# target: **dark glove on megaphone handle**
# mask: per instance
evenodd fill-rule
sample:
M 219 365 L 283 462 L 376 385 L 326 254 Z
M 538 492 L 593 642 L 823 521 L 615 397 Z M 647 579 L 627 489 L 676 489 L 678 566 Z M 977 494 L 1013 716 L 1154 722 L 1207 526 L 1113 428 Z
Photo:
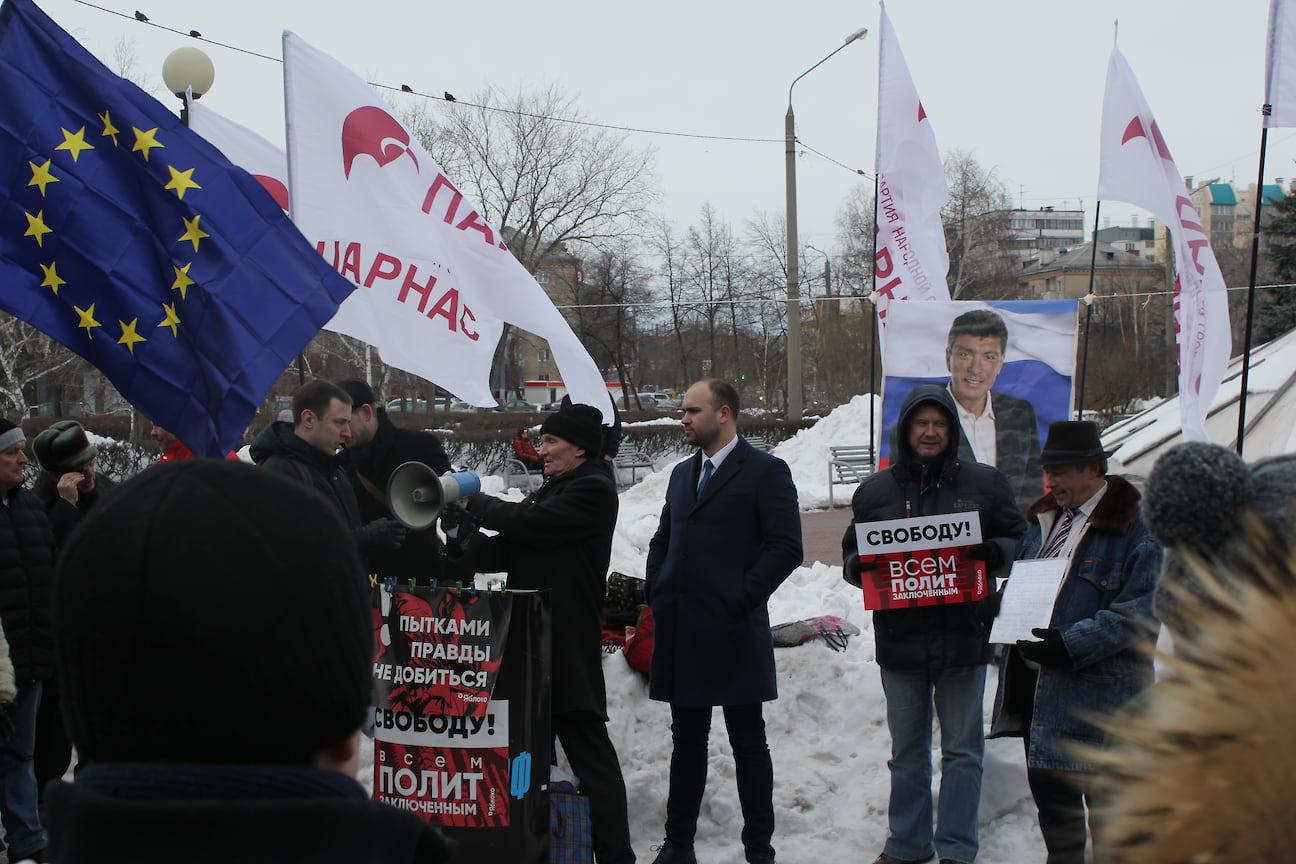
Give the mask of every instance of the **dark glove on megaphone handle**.
M 464 543 L 477 532 L 478 526 L 462 502 L 452 502 L 444 507 L 440 516 L 441 526 L 448 540 L 458 540 Z
M 387 551 L 399 548 L 404 541 L 408 530 L 404 524 L 394 519 L 388 518 L 381 518 L 365 525 L 363 530 L 368 541 L 368 550 L 373 551 Z

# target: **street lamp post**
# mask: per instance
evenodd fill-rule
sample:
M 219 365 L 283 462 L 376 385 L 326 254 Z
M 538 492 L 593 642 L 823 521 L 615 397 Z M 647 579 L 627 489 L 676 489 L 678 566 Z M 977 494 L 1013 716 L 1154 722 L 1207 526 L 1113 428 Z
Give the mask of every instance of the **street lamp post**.
M 172 51 L 164 61 L 162 72 L 165 86 L 174 94 L 184 102 L 180 115 L 183 122 L 188 126 L 188 104 L 186 95 L 191 89 L 195 100 L 210 90 L 214 80 L 214 66 L 210 58 L 200 49 L 190 46 L 185 46 Z
M 801 378 L 798 243 L 795 167 L 795 121 L 792 103 L 792 90 L 798 81 L 850 44 L 867 36 L 868 28 L 861 28 L 846 38 L 842 44 L 793 80 L 789 87 L 788 104 L 785 120 L 786 212 L 787 242 L 787 295 L 788 337 L 787 341 L 788 389 L 788 419 L 799 420 L 802 416 L 803 403 Z

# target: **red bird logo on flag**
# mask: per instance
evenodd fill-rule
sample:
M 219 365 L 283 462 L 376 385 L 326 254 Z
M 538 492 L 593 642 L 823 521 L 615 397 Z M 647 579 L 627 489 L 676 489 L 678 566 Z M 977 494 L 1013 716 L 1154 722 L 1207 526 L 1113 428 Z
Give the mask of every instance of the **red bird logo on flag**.
M 375 106 L 364 106 L 351 112 L 344 121 L 342 132 L 342 146 L 345 175 L 348 179 L 354 160 L 362 154 L 372 157 L 381 168 L 408 154 L 418 170 L 418 161 L 411 148 L 409 135 L 397 120 L 385 111 Z

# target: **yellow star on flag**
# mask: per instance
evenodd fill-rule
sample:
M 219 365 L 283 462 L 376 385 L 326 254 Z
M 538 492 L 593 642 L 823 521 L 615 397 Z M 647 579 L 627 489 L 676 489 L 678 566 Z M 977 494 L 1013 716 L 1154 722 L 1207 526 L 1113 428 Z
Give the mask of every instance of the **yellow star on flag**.
M 182 242 L 187 240 L 192 242 L 194 250 L 196 253 L 199 247 L 199 243 L 201 239 L 210 237 L 210 235 L 200 229 L 199 224 L 201 218 L 201 214 L 194 216 L 193 220 L 183 219 L 187 231 L 178 239 Z
M 88 309 L 84 310 L 74 305 L 74 309 L 80 318 L 80 323 L 77 327 L 86 329 L 88 338 L 92 338 L 92 328 L 102 326 L 94 318 L 94 304 L 91 304 Z
M 82 126 L 76 133 L 72 133 L 65 129 L 61 129 L 64 136 L 64 142 L 55 148 L 57 150 L 66 150 L 71 152 L 73 156 L 74 162 L 78 162 L 80 151 L 88 149 L 94 149 L 92 144 L 87 143 L 84 139 L 85 126 Z
M 41 283 L 41 287 L 49 287 L 57 296 L 59 287 L 67 282 L 56 273 L 56 263 L 52 262 L 47 266 L 43 264 L 40 265 L 44 273 L 44 281 Z
M 43 246 L 43 236 L 48 233 L 52 233 L 53 229 L 47 227 L 43 221 L 43 210 L 33 217 L 30 213 L 25 214 L 28 220 L 29 226 L 23 236 L 34 236 L 37 240 L 39 246 Z
M 117 137 L 119 130 L 112 124 L 109 111 L 105 110 L 103 114 L 98 115 L 100 120 L 104 123 L 103 137 L 111 137 L 113 142 L 114 146 L 118 145 Z
M 33 162 L 29 162 L 32 172 L 32 178 L 27 185 L 39 187 L 42 197 L 46 195 L 46 186 L 50 183 L 55 182 L 59 182 L 59 178 L 53 176 L 50 170 L 51 160 L 47 159 L 41 166 Z
M 157 127 L 144 131 L 132 126 L 136 139 L 132 152 L 142 151 L 146 162 L 148 161 L 150 150 L 155 147 L 161 148 L 166 146 L 155 140 L 155 135 L 157 131 Z
M 171 180 L 166 184 L 164 188 L 169 189 L 174 189 L 177 193 L 178 198 L 183 199 L 185 191 L 190 188 L 197 189 L 202 189 L 200 185 L 193 181 L 192 176 L 194 169 L 188 169 L 184 171 L 178 171 L 175 167 L 167 166 L 171 176 Z
M 181 322 L 172 304 L 163 304 L 165 315 L 164 321 L 157 326 L 160 328 L 169 326 L 174 336 L 178 336 L 177 327 Z
M 136 329 L 138 317 L 129 323 L 119 321 L 122 331 L 122 336 L 117 340 L 119 344 L 125 344 L 132 355 L 135 343 L 146 341 L 146 338 L 136 333 Z
M 187 287 L 196 284 L 195 280 L 188 276 L 188 272 L 193 263 L 191 262 L 182 268 L 173 265 L 173 269 L 175 270 L 176 278 L 172 286 L 172 290 L 180 290 L 182 295 L 182 299 L 187 299 Z M 195 240 L 195 248 L 197 244 Z

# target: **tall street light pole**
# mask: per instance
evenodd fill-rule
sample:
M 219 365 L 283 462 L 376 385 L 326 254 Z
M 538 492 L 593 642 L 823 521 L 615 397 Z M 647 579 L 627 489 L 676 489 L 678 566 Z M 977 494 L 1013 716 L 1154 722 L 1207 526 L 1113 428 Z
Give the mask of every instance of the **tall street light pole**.
M 867 36 L 868 28 L 860 28 L 845 39 L 844 43 L 795 78 L 789 87 L 788 106 L 785 118 L 786 212 L 787 242 L 787 299 L 788 337 L 787 342 L 788 396 L 787 415 L 789 419 L 801 420 L 803 405 L 801 373 L 801 358 L 797 214 L 795 164 L 795 121 L 792 103 L 792 90 L 797 82 L 850 44 Z

